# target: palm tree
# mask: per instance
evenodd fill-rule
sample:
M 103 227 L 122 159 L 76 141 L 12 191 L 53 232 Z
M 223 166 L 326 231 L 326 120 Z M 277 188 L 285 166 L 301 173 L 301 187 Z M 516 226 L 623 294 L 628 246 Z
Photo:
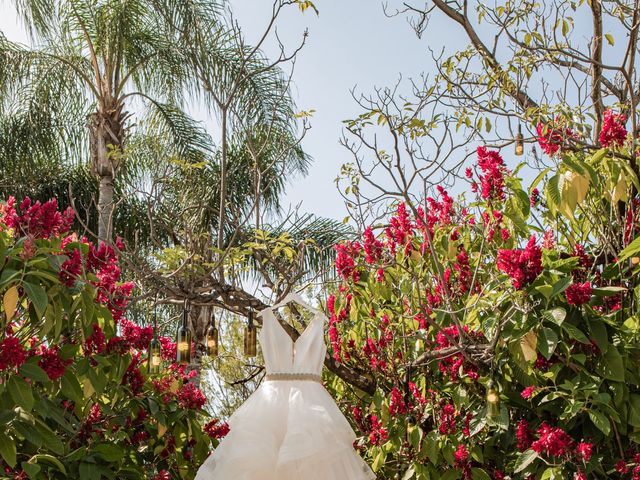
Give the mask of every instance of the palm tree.
M 46 183 L 49 171 L 81 171 L 69 168 L 87 164 L 97 180 L 98 239 L 108 241 L 112 238 L 117 176 L 128 168 L 127 140 L 133 135 L 142 135 L 149 127 L 156 136 L 169 138 L 172 150 L 188 161 L 199 161 L 209 153 L 210 140 L 204 131 L 179 108 L 187 89 L 193 86 L 193 75 L 183 46 L 173 26 L 152 0 L 23 0 L 17 3 L 21 14 L 30 27 L 36 46 L 32 48 L 18 45 L 0 36 L 0 118 L 0 161 L 4 170 L 19 162 L 24 182 L 37 173 L 40 183 Z M 210 27 L 216 25 L 220 7 L 216 2 L 199 2 L 198 15 Z

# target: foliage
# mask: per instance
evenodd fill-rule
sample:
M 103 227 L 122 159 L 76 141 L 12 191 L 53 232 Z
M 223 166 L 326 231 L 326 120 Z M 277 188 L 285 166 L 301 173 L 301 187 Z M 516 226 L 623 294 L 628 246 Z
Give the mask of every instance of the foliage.
M 194 375 L 171 363 L 175 357 L 175 345 L 169 338 L 160 338 L 167 370 L 157 375 L 147 375 L 147 349 L 153 333 L 151 327 L 138 327 L 124 317 L 134 284 L 122 281 L 115 250 L 105 244 L 95 245 L 68 231 L 74 217 L 70 211 L 59 212 L 55 200 L 40 204 L 25 199 L 18 207 L 11 197 L 0 209 L 0 255 L 3 261 L 0 276 L 0 295 L 3 299 L 0 326 L 5 334 L 0 341 L 0 417 L 4 426 L 0 436 L 0 464 L 5 478 L 55 479 L 142 478 L 193 478 L 196 468 L 209 453 L 210 441 L 202 426 L 206 416 L 202 409 L 206 399 L 190 379 Z M 207 432 L 215 437 L 224 432 L 209 423 Z
M 375 394 L 369 397 L 334 378 L 329 389 L 351 412 L 351 419 L 361 437 L 358 442 L 380 478 L 425 479 L 538 479 L 635 478 L 640 472 L 640 379 L 637 374 L 640 323 L 637 314 L 640 243 L 637 239 L 638 178 L 629 165 L 634 143 L 624 128 L 624 118 L 610 114 L 619 123 L 604 122 L 600 135 L 609 147 L 583 153 L 570 146 L 582 139 L 577 133 L 558 141 L 556 171 L 543 170 L 527 192 L 518 176 L 519 166 L 511 172 L 498 152 L 478 147 L 476 167 L 467 169 L 468 182 L 475 199 L 454 199 L 440 186 L 436 198 L 398 204 L 395 216 L 365 230 L 360 240 L 337 245 L 336 269 L 343 283 L 329 299 L 331 355 L 377 383 Z M 548 128 L 543 128 L 539 141 L 549 143 Z

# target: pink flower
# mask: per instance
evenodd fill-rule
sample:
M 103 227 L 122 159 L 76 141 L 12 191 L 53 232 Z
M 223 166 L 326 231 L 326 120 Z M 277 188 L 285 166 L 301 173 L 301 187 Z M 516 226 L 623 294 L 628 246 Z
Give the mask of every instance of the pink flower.
M 614 468 L 619 474 L 623 475 L 627 473 L 628 472 L 628 468 L 624 460 L 621 459 L 616 463 Z
M 363 246 L 366 256 L 365 261 L 370 264 L 372 264 L 378 261 L 382 255 L 383 243 L 376 238 L 371 227 L 367 227 L 364 232 L 364 246 Z
M 66 261 L 62 263 L 60 272 L 58 274 L 61 282 L 68 287 L 73 287 L 77 278 L 81 275 L 83 268 L 82 255 L 79 249 L 76 248 L 69 252 L 64 253 L 69 257 Z
M 206 399 L 201 390 L 196 387 L 193 383 L 185 383 L 178 393 L 178 401 L 181 408 L 190 409 L 196 410 L 201 408 L 206 404 Z
M 576 450 L 578 457 L 584 460 L 585 462 L 589 462 L 593 452 L 593 443 L 581 442 L 577 446 Z
M 534 441 L 531 446 L 532 449 L 539 454 L 543 454 L 556 457 L 565 455 L 573 448 L 574 442 L 565 431 L 557 427 L 552 427 L 543 422 L 537 430 L 538 440 Z
M 58 207 L 57 200 L 54 198 L 42 204 L 38 201 L 33 204 L 29 197 L 24 198 L 19 207 L 21 214 L 18 213 L 15 207 L 15 197 L 9 197 L 6 204 L 0 208 L 0 222 L 10 228 L 15 229 L 16 235 L 23 236 L 30 236 L 34 238 L 48 238 L 59 235 L 66 232 L 71 228 L 74 218 L 74 213 L 71 208 L 67 208 L 64 212 L 59 212 Z
M 424 405 L 428 402 L 427 401 L 422 394 L 416 385 L 416 384 L 412 382 L 408 382 L 408 386 L 411 393 L 414 399 L 418 405 Z
M 50 348 L 42 346 L 39 354 L 40 358 L 38 364 L 47 374 L 51 381 L 55 381 L 64 375 L 67 366 L 72 363 L 71 359 L 64 360 L 60 355 L 58 346 L 54 346 Z
M 163 469 L 164 470 L 161 470 L 154 476 L 152 480 L 171 480 L 171 476 L 169 472 L 168 471 Z
M 465 445 L 461 444 L 459 444 L 454 454 L 454 459 L 457 464 L 461 464 L 467 461 L 469 457 L 469 453 Z
M 0 372 L 5 371 L 10 368 L 18 369 L 23 365 L 26 360 L 26 353 L 24 348 L 19 339 L 11 335 L 9 335 L 0 342 Z
M 525 399 L 531 399 L 534 394 L 536 390 L 536 386 L 529 386 L 524 389 L 521 393 L 521 397 Z
M 530 432 L 528 422 L 523 419 L 517 423 L 516 433 L 517 447 L 519 451 L 525 451 L 531 446 L 532 440 Z
M 543 270 L 541 261 L 542 255 L 541 249 L 536 246 L 536 237 L 532 235 L 527 245 L 524 249 L 515 249 L 511 250 L 505 249 L 498 251 L 497 265 L 498 269 L 509 275 L 511 277 L 514 288 L 521 289 L 532 283 Z
M 497 151 L 491 151 L 483 146 L 477 148 L 478 162 L 478 166 L 483 173 L 479 176 L 481 189 L 480 194 L 483 199 L 499 201 L 505 199 L 504 184 L 504 175 L 506 171 L 503 159 Z
M 534 207 L 538 202 L 540 194 L 538 188 L 534 188 L 531 193 L 530 198 L 530 203 L 531 207 Z
M 388 440 L 388 433 L 386 429 L 382 427 L 381 423 L 376 415 L 370 415 L 369 421 L 371 426 L 369 436 L 369 440 L 372 445 L 380 445 L 384 443 Z
M 627 116 L 624 114 L 615 114 L 612 110 L 608 109 L 604 113 L 603 123 L 601 131 L 599 135 L 599 142 L 604 148 L 611 147 L 622 146 L 627 136 L 627 131 L 624 125 L 627 120 Z
M 439 420 L 439 424 L 438 429 L 440 434 L 445 435 L 452 434 L 457 431 L 456 422 L 456 417 L 457 415 L 455 407 L 453 404 L 446 404 L 442 409 Z
M 158 339 L 161 345 L 161 356 L 163 360 L 170 361 L 175 361 L 176 357 L 177 350 L 177 346 L 175 342 L 171 338 L 164 336 L 159 336 Z
M 587 480 L 587 474 L 580 470 L 574 474 L 574 480 Z
M 586 303 L 590 300 L 592 292 L 592 288 L 589 282 L 585 282 L 583 283 L 575 283 L 571 285 L 565 290 L 565 294 L 568 304 L 573 305 L 581 305 Z
M 106 347 L 105 336 L 102 330 L 98 324 L 94 323 L 92 326 L 92 334 L 87 337 L 85 343 L 84 347 L 84 351 L 85 355 L 100 354 L 104 351 Z
M 121 320 L 122 336 L 135 348 L 139 350 L 143 350 L 147 349 L 153 336 L 153 329 L 151 326 L 141 327 L 127 320 Z
M 393 387 L 391 391 L 391 397 L 389 407 L 389 414 L 393 416 L 400 414 L 407 414 L 407 406 L 403 398 L 402 394 L 397 387 Z
M 541 148 L 547 155 L 552 156 L 557 153 L 563 145 L 566 139 L 574 137 L 573 131 L 561 125 L 560 119 L 556 118 L 556 120 L 546 125 L 538 123 L 537 128 L 538 142 Z
M 360 275 L 355 266 L 355 259 L 360 253 L 361 247 L 358 242 L 347 242 L 338 244 L 334 247 L 337 253 L 335 263 L 338 274 L 345 280 L 350 280 L 356 283 L 359 279 Z
M 213 439 L 219 439 L 224 437 L 230 432 L 230 427 L 227 422 L 222 422 L 218 419 L 214 419 L 204 425 L 203 429 L 206 434 Z

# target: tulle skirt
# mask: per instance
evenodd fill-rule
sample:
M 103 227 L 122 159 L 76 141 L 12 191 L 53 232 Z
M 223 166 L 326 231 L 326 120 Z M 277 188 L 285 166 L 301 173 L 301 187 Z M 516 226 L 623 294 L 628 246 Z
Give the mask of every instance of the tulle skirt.
M 241 407 L 229 418 L 230 432 L 198 471 L 196 480 L 375 480 L 376 476 L 352 447 L 356 437 L 351 427 L 340 411 L 331 397 L 321 384 L 313 381 L 265 381 Z

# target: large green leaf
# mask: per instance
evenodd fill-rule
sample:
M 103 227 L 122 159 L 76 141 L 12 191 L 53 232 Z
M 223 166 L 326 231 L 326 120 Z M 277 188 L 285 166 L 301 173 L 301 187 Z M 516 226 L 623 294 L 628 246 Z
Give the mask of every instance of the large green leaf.
M 8 390 L 11 397 L 15 403 L 27 411 L 31 411 L 34 405 L 34 399 L 31 387 L 21 378 L 14 375 L 10 377 L 7 383 Z
M 610 422 L 606 415 L 598 410 L 592 409 L 589 412 L 589 417 L 594 424 L 605 436 L 609 435 L 611 431 L 611 427 Z
M 39 316 L 43 316 L 45 311 L 48 304 L 48 297 L 45 289 L 39 285 L 27 282 L 23 282 L 23 286 L 29 298 L 32 302 Z
M 0 455 L 8 465 L 12 468 L 16 465 L 16 456 L 17 458 L 16 444 L 9 436 L 2 432 L 0 432 Z
M 524 470 L 537 458 L 538 458 L 538 454 L 533 450 L 529 449 L 519 454 L 517 458 L 516 462 L 514 466 L 514 473 L 518 473 Z
M 625 380 L 625 372 L 623 359 L 616 347 L 611 345 L 607 350 L 604 356 L 600 360 L 598 367 L 598 370 L 603 377 L 607 379 L 622 382 Z

